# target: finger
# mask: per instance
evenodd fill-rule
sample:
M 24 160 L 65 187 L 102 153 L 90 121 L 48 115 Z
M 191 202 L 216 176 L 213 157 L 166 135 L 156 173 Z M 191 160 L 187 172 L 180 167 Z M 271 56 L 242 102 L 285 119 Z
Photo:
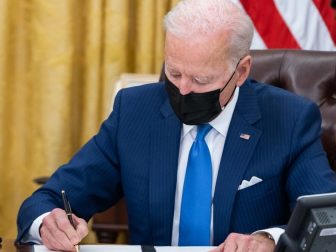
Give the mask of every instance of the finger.
M 88 233 L 88 226 L 87 222 L 83 219 L 78 217 L 75 215 L 73 215 L 73 217 L 77 225 L 76 227 L 76 231 L 80 238 L 81 239 L 83 239 Z
M 249 235 L 243 235 L 241 234 L 237 236 L 236 240 L 237 248 L 237 252 L 247 252 L 249 249 L 250 243 L 253 242 L 253 237 L 252 237 Z
M 63 216 L 59 218 L 55 219 L 56 224 L 59 230 L 60 230 L 66 235 L 73 245 L 78 244 L 80 241 L 81 240 L 75 229 L 71 224 L 69 220 L 65 214 L 65 217 Z
M 74 247 L 74 244 L 72 244 L 68 237 L 63 231 L 59 229 L 56 223 L 55 216 L 55 215 L 51 213 L 48 215 L 42 220 L 41 235 L 44 234 L 52 244 L 54 246 L 58 249 L 64 250 L 67 251 L 72 251 Z
M 43 244 L 49 249 L 53 250 L 72 251 L 73 247 L 71 244 L 72 243 L 68 243 L 71 245 L 69 247 L 65 246 L 65 244 L 60 240 L 56 239 L 53 234 L 49 232 L 49 230 L 45 227 L 42 226 L 41 231 L 41 236 Z
M 40 235 L 44 244 L 49 248 L 57 248 L 62 249 L 63 247 L 61 243 L 59 241 L 61 240 L 55 239 L 53 239 L 53 237 L 55 233 L 49 230 L 55 230 L 56 228 L 56 226 L 52 216 L 50 214 L 43 218 L 42 223 L 40 227 Z
M 39 231 L 40 231 L 40 235 L 42 242 L 42 244 L 46 246 L 49 249 L 54 249 L 54 247 L 51 242 L 50 240 L 49 240 L 44 227 L 42 226 L 44 225 L 41 225 Z
M 209 252 L 222 252 L 222 251 L 219 246 L 213 249 L 208 251 Z
M 230 238 L 232 239 L 227 239 L 225 242 L 224 246 L 223 251 L 228 252 L 232 252 L 236 251 L 238 246 L 237 245 L 235 239 L 234 239 Z
M 223 242 L 222 244 L 221 244 L 217 247 L 209 251 L 210 252 L 223 252 L 224 250 L 224 246 L 225 246 Z
M 52 214 L 56 223 L 58 229 L 62 231 L 68 238 L 71 241 L 72 245 L 75 245 L 79 243 L 81 239 L 77 233 L 75 229 L 70 222 L 64 210 L 60 209 L 57 209 L 53 210 L 51 214 Z

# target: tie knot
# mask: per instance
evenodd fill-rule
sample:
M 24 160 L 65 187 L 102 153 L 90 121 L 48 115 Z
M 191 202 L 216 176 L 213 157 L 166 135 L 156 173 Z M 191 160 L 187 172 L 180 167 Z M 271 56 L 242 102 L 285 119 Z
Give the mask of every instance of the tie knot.
M 196 139 L 199 140 L 204 140 L 205 137 L 212 127 L 210 126 L 212 125 L 206 124 L 202 124 L 197 126 L 197 134 Z

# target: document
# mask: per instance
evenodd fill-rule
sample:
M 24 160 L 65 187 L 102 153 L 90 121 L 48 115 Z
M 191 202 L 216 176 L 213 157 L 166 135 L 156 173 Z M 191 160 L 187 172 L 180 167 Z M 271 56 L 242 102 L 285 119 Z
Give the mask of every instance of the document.
M 80 245 L 80 252 L 142 252 L 141 246 L 131 245 L 114 245 L 100 244 L 98 245 Z M 156 252 L 207 252 L 216 247 L 182 247 L 160 246 L 156 246 L 154 247 Z M 45 246 L 41 245 L 34 245 L 34 252 L 55 252 L 48 249 Z
M 105 245 L 101 244 L 103 245 L 80 245 L 80 252 L 142 252 L 141 247 L 141 246 L 120 245 Z M 56 252 L 51 250 L 50 250 L 43 245 L 34 245 L 34 252 Z
M 188 246 L 182 247 L 162 246 L 164 247 L 156 246 L 155 247 L 156 252 L 207 252 L 215 248 L 216 247 L 208 247 L 204 246 L 200 247 L 201 246 L 197 247 L 195 246 L 189 247 Z

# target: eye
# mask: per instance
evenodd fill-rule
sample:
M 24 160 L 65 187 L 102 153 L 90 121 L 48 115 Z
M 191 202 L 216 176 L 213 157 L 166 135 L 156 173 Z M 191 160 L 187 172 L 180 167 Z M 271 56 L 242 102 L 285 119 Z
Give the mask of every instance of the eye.
M 209 83 L 209 80 L 207 79 L 193 78 L 193 82 L 199 85 L 205 85 Z
M 177 73 L 170 73 L 170 76 L 175 79 L 177 79 L 181 77 L 181 74 Z

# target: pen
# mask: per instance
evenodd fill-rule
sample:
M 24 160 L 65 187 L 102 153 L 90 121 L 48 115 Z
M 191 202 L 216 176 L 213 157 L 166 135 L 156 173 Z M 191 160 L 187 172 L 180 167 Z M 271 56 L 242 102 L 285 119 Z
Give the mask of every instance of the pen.
M 76 227 L 73 220 L 72 216 L 72 212 L 70 204 L 66 195 L 65 190 L 62 190 L 61 193 L 62 193 L 62 197 L 63 201 L 66 214 L 72 226 L 76 229 Z M 79 245 L 75 245 L 76 251 L 79 252 Z

